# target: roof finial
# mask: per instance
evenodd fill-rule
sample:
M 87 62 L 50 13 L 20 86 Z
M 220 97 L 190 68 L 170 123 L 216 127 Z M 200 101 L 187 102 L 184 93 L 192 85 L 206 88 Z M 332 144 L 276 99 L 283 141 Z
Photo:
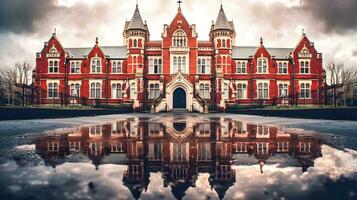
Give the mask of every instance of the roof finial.
M 136 0 L 136 7 L 138 7 L 138 0 Z
M 98 44 L 98 37 L 96 37 L 96 41 L 95 42 L 97 46 Z
M 302 36 L 305 36 L 306 34 L 304 28 L 302 28 Z
M 261 36 L 260 41 L 260 45 L 263 46 L 263 38 Z
M 223 0 L 221 0 L 221 7 L 223 7 Z
M 54 28 L 53 36 L 56 36 L 56 28 Z
M 181 8 L 182 0 L 178 0 L 177 3 L 179 4 L 178 11 L 181 12 Z

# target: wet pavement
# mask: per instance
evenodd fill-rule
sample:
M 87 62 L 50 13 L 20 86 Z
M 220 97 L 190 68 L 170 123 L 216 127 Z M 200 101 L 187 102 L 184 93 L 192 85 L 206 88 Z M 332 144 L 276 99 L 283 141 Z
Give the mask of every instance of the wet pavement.
M 324 134 L 309 130 L 288 126 L 269 124 L 244 118 L 236 119 L 228 116 L 188 114 L 163 114 L 159 115 L 139 115 L 84 125 L 76 125 L 72 128 L 41 131 L 35 134 L 5 133 L 1 136 L 0 147 L 0 199 L 165 199 L 357 199 L 357 150 L 354 136 L 346 136 L 342 134 Z

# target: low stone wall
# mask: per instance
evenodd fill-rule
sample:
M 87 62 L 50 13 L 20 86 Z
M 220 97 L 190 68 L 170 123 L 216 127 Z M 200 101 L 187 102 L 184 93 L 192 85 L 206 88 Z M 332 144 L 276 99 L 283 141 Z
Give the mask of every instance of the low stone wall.
M 357 107 L 351 108 L 332 108 L 310 109 L 234 109 L 232 108 L 227 110 L 227 113 L 243 114 L 252 115 L 268 116 L 275 117 L 300 118 L 307 119 L 317 119 L 340 120 L 348 120 L 357 121 Z
M 114 114 L 131 113 L 133 109 L 129 108 L 125 108 L 105 109 L 72 109 L 38 108 L 14 108 L 0 107 L 0 121 L 7 120 L 12 120 L 35 119 L 58 118 L 83 117 L 88 116 L 105 115 Z

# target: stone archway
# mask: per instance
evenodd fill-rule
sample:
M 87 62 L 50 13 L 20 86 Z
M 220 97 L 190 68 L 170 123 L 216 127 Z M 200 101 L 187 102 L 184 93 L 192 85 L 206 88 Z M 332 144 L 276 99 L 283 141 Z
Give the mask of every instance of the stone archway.
M 173 109 L 186 109 L 187 106 L 185 105 L 187 104 L 186 99 L 186 92 L 183 88 L 179 87 L 175 89 L 173 93 Z

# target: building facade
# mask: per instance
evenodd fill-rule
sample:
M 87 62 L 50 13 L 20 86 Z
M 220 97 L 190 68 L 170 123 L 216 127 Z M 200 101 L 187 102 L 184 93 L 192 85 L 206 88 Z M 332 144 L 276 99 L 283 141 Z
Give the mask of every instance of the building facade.
M 180 7 L 176 15 L 169 25 L 164 24 L 161 41 L 150 40 L 150 33 L 147 24 L 143 22 L 137 5 L 132 20 L 126 22 L 123 33 L 124 46 L 101 46 L 97 38 L 94 47 L 88 48 L 66 48 L 62 46 L 55 33 L 45 45 L 41 52 L 37 54 L 35 76 L 35 85 L 40 89 L 36 99 L 39 104 L 83 104 L 87 105 L 106 104 L 110 105 L 129 104 L 137 111 L 149 111 L 156 112 L 183 109 L 190 111 L 206 112 L 211 110 L 216 111 L 222 111 L 231 105 L 254 105 L 258 104 L 271 105 L 279 105 L 318 104 L 322 103 L 323 74 L 322 61 L 322 54 L 317 52 L 313 44 L 304 33 L 295 48 L 265 48 L 262 38 L 258 46 L 236 46 L 236 31 L 232 21 L 228 21 L 222 5 L 216 21 L 212 23 L 208 42 L 199 40 L 195 26 L 186 20 Z

